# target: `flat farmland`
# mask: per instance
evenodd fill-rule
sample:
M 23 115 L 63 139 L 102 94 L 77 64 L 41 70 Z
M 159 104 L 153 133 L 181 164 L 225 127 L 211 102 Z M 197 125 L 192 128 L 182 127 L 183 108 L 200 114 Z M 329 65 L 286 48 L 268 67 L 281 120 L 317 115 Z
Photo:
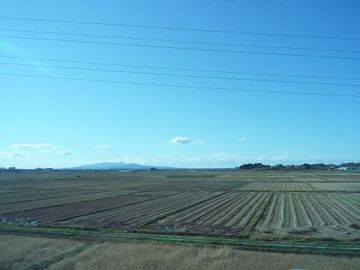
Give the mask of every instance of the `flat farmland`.
M 24 171 L 14 173 L 0 172 L 0 224 L 11 224 L 25 226 L 89 229 L 109 229 L 121 232 L 166 234 L 194 236 L 224 237 L 269 240 L 289 239 L 294 240 L 322 239 L 352 243 L 360 241 L 360 173 L 321 171 L 231 171 L 188 170 L 184 171 L 140 171 L 128 172 L 106 171 L 52 171 L 48 172 Z
M 307 183 L 288 182 L 272 183 L 260 182 L 256 182 L 254 183 L 250 183 L 245 185 L 238 189 L 241 190 L 262 191 L 310 191 L 314 190 L 313 186 L 311 184 Z
M 250 192 L 246 193 L 234 192 L 228 192 L 204 202 L 178 212 L 163 219 L 159 219 L 156 223 L 151 224 L 155 230 L 161 231 L 163 230 L 176 232 L 195 233 L 203 233 L 215 235 L 240 235 L 252 230 L 252 220 L 256 220 L 258 215 L 262 212 L 268 200 L 270 195 L 265 193 L 260 193 Z
M 345 183 L 339 182 L 335 183 L 314 183 L 310 184 L 317 190 L 332 191 L 339 191 L 360 192 L 360 183 L 352 182 Z
M 96 226 L 118 228 L 116 227 L 129 228 L 135 228 L 142 224 L 151 222 L 175 212 L 188 208 L 218 195 L 217 193 L 210 193 L 200 192 L 196 193 L 186 192 L 181 193 L 161 196 L 160 198 L 130 205 L 124 205 L 115 209 L 112 209 L 105 211 L 68 220 L 65 224 L 72 225 L 72 224 L 81 225 L 88 227 Z
M 279 235 L 291 234 L 306 235 L 315 237 L 344 238 L 342 239 L 359 238 L 359 230 L 358 226 L 360 218 L 360 194 L 351 194 L 347 195 L 339 194 L 317 194 L 295 193 L 274 193 L 269 203 L 269 206 L 262 218 L 258 223 L 255 229 L 257 232 L 272 233 Z

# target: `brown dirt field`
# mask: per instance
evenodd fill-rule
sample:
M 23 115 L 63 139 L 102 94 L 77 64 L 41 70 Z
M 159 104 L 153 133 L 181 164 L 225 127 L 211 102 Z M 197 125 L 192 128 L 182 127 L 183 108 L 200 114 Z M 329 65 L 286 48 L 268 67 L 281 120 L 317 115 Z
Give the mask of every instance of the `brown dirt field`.
M 105 210 L 112 209 L 129 205 L 148 200 L 154 199 L 155 194 L 145 194 L 139 193 L 131 196 L 125 195 L 120 195 L 80 202 L 73 203 L 57 206 L 41 208 L 18 212 L 6 215 L 10 220 L 18 218 L 29 218 L 32 220 L 41 221 L 41 223 L 45 223 L 58 221 L 62 221 L 68 219 L 90 214 L 91 213 L 97 213 Z
M 101 172 L 66 172 L 62 171 L 5 173 L 0 173 L 0 187 L 3 197 L 0 198 L 0 221 L 10 221 L 20 224 L 29 224 L 33 221 L 40 221 L 44 224 L 89 227 L 110 227 L 115 229 L 164 233 L 183 233 L 211 235 L 245 236 L 268 239 L 288 237 L 301 238 L 330 238 L 344 241 L 360 239 L 360 192 L 349 190 L 360 183 L 360 173 L 349 173 L 322 171 L 257 171 L 241 172 L 219 171 L 195 171 L 118 172 L 113 171 Z M 212 199 L 215 194 L 220 196 Z

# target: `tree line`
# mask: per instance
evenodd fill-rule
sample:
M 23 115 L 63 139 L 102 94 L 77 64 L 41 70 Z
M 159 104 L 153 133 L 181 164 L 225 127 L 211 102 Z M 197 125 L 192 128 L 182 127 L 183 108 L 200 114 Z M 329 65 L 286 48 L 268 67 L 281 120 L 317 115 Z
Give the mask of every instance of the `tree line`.
M 350 162 L 352 163 L 331 164 L 317 163 L 313 164 L 305 163 L 298 165 L 282 165 L 284 164 L 269 165 L 261 163 L 249 163 L 243 164 L 238 167 L 235 169 L 244 170 L 298 170 L 360 170 L 360 163 L 356 163 Z

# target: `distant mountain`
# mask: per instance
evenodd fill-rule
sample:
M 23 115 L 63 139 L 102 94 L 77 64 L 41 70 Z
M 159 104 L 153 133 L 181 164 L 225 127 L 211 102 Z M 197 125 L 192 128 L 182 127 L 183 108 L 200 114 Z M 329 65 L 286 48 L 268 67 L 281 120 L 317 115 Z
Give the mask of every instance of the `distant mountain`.
M 148 170 L 152 168 L 159 169 L 173 169 L 169 167 L 150 166 L 133 163 L 115 162 L 101 162 L 103 163 L 98 163 L 80 166 L 76 167 L 67 168 L 65 169 L 72 170 Z

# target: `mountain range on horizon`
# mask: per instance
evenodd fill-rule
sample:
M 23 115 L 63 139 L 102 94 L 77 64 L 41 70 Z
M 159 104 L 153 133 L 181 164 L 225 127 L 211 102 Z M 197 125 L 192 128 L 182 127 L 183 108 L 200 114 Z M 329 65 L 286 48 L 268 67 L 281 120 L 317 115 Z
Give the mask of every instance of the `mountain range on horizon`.
M 351 163 L 331 164 L 318 163 L 312 164 L 306 164 L 306 163 L 299 165 L 284 165 L 280 164 L 276 165 L 267 165 L 260 163 L 247 163 L 233 169 L 288 169 L 286 170 L 296 169 L 339 169 L 343 168 L 360 170 L 360 163 Z M 79 166 L 74 167 L 64 168 L 66 170 L 148 170 L 152 169 L 165 170 L 172 170 L 181 169 L 176 167 L 156 166 L 144 165 L 135 163 L 115 162 L 101 162 L 97 163 Z
M 79 166 L 67 168 L 64 169 L 73 170 L 148 170 L 152 168 L 157 169 L 176 169 L 171 167 L 157 166 L 152 166 L 139 164 L 135 163 L 115 162 L 99 162 L 101 163 L 97 163 Z

